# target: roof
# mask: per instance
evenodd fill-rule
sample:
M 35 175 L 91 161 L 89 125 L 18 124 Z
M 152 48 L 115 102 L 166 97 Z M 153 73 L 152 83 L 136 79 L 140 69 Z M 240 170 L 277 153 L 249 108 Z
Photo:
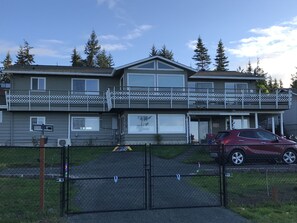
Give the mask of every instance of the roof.
M 81 67 L 65 66 L 43 65 L 13 65 L 3 71 L 3 73 L 20 74 L 33 74 L 60 75 L 72 75 L 99 76 L 111 76 L 111 74 L 113 70 L 113 68 L 109 68 L 105 69 L 94 67 Z
M 234 71 L 199 71 L 194 75 L 189 78 L 198 79 L 222 79 L 227 80 L 225 79 L 238 80 L 265 80 L 265 77 L 257 75 L 255 75 L 251 73 L 245 73 Z
M 172 60 L 170 60 L 160 56 L 153 56 L 144 59 L 138 60 L 134 62 L 126 64 L 122 66 L 116 67 L 113 72 L 113 75 L 116 75 L 123 72 L 124 69 L 134 66 L 144 63 L 154 60 L 157 60 L 162 61 L 173 66 L 178 67 L 184 70 L 185 70 L 191 75 L 197 72 L 197 70 L 191 67 L 189 67 L 185 65 Z

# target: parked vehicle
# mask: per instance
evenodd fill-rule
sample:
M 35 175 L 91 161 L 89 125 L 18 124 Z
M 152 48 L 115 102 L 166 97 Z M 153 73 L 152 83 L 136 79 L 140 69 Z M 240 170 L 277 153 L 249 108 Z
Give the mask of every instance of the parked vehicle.
M 222 131 L 218 132 L 210 148 L 210 155 L 218 161 L 222 161 L 223 160 L 231 163 L 234 165 L 241 165 L 250 159 L 255 160 L 269 160 L 283 162 L 287 164 L 293 164 L 297 162 L 297 143 L 274 134 L 270 132 L 263 129 L 237 129 L 235 130 L 230 130 Z M 224 145 L 224 152 L 222 153 L 222 146 L 219 145 Z M 224 153 L 224 157 L 219 155 Z

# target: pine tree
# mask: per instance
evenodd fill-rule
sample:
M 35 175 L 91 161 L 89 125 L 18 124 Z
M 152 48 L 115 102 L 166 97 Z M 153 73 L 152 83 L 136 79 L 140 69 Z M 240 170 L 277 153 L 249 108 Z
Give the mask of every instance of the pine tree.
M 12 65 L 12 60 L 9 52 L 7 52 L 5 59 L 1 62 L 3 65 L 4 69 L 6 69 L 10 66 Z M 0 82 L 9 83 L 11 78 L 10 74 L 2 73 L 0 69 Z
M 73 52 L 71 56 L 71 63 L 73 67 L 82 67 L 84 64 L 82 59 L 79 53 L 79 51 L 78 53 L 75 47 L 73 50 Z
M 249 60 L 246 71 L 246 73 L 250 74 L 253 73 L 253 70 L 250 60 Z
M 93 30 L 87 43 L 86 44 L 84 52 L 85 52 L 86 56 L 86 66 L 91 67 L 95 66 L 95 60 L 98 53 L 101 47 L 97 38 L 97 36 L 94 30 Z
M 12 65 L 12 60 L 9 52 L 7 52 L 5 59 L 1 62 L 3 65 L 4 69 L 6 69 L 10 66 Z
M 291 74 L 291 85 L 290 83 L 291 88 L 297 89 L 297 71 L 295 74 Z
M 157 56 L 158 55 L 158 51 L 155 46 L 154 44 L 151 49 L 151 51 L 149 55 L 149 57 Z
M 111 55 L 112 54 L 107 55 L 105 49 L 104 49 L 98 53 L 96 58 L 97 60 L 96 65 L 100 67 L 101 68 L 112 68 L 114 65 L 113 59 Z
M 229 63 L 228 58 L 225 54 L 224 46 L 222 41 L 220 38 L 220 40 L 217 47 L 217 52 L 215 60 L 215 70 L 218 71 L 227 71 L 228 69 L 228 65 Z
M 32 54 L 30 54 L 30 50 L 34 48 L 28 45 L 30 44 L 25 40 L 24 41 L 24 46 L 21 45 L 16 57 L 17 57 L 17 59 L 16 64 L 25 65 L 32 65 L 30 64 L 34 63 L 34 55 Z
M 269 92 L 269 87 L 267 82 L 266 81 L 267 72 L 266 74 L 263 69 L 260 66 L 260 61 L 258 57 L 257 59 L 257 66 L 254 68 L 253 73 L 254 75 L 265 78 L 265 80 L 258 80 L 257 83 L 257 89 L 260 89 L 267 93 Z
M 277 79 L 275 78 L 273 82 L 272 89 L 273 90 L 275 90 L 279 88 L 279 85 Z
M 279 88 L 283 89 L 281 88 L 283 88 L 283 83 L 281 79 L 279 79 Z
M 161 49 L 161 50 L 158 51 L 158 56 L 160 56 L 170 60 L 174 60 L 173 57 L 173 52 L 168 50 L 164 44 Z
M 211 64 L 211 60 L 209 54 L 208 56 L 208 51 L 206 47 L 204 45 L 200 36 L 199 35 L 197 42 L 196 47 L 194 51 L 195 53 L 192 59 L 196 61 L 197 70 L 209 70 L 209 65 Z

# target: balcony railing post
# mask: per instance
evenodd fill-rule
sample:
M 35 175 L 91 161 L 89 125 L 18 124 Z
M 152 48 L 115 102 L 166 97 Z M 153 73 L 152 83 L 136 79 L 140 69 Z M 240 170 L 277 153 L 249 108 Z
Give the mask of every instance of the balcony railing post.
M 262 108 L 262 104 L 261 100 L 262 98 L 261 89 L 259 89 L 259 108 L 261 109 Z
M 275 107 L 278 108 L 278 91 L 276 88 L 275 93 L 275 98 L 276 96 L 275 101 Z
M 206 107 L 209 108 L 209 90 L 207 87 L 206 92 L 207 93 L 206 100 Z
M 130 109 L 131 107 L 131 91 L 129 87 L 128 89 L 128 105 Z
M 243 89 L 241 90 L 242 96 L 242 108 L 244 108 L 244 90 Z
M 170 91 L 171 89 L 170 94 L 170 105 L 171 107 L 170 108 L 174 107 L 173 106 L 173 90 L 171 86 L 171 88 Z
M 28 102 L 29 112 L 31 109 L 31 90 L 29 90 L 28 94 L 29 92 L 28 97 Z
M 49 89 L 48 94 L 48 99 L 49 111 L 51 110 L 51 102 L 50 95 L 51 97 L 50 91 Z
M 148 86 L 147 97 L 147 108 L 149 108 L 149 99 L 150 99 L 149 95 L 150 91 Z

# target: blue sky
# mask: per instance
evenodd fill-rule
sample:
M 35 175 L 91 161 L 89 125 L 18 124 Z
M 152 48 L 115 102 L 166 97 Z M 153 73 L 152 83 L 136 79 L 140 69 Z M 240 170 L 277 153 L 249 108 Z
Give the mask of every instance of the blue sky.
M 100 45 L 112 54 L 116 67 L 147 57 L 153 44 L 159 49 L 165 44 L 168 49 L 173 51 L 175 60 L 186 65 L 195 67 L 195 63 L 192 59 L 194 52 L 194 47 L 198 37 L 200 35 L 212 59 L 214 59 L 218 42 L 222 38 L 229 61 L 229 70 L 235 70 L 240 66 L 245 68 L 249 60 L 255 65 L 258 57 L 260 61 L 260 66 L 274 78 L 283 80 L 285 87 L 289 87 L 291 75 L 296 72 L 297 60 L 297 0 L 292 0 L 148 0 L 0 0 L 0 60 L 3 61 L 8 50 L 15 62 L 15 54 L 25 39 L 32 46 L 36 64 L 63 65 L 70 65 L 70 56 L 75 46 L 84 58 L 84 47 L 92 31 L 96 32 Z

